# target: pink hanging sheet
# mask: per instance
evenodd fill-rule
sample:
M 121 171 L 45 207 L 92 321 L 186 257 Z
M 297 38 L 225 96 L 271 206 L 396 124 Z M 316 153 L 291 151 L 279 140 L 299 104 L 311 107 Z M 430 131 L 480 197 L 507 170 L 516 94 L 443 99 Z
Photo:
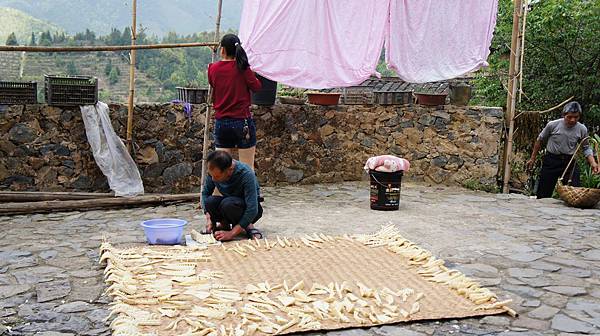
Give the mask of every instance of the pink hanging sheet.
M 487 59 L 496 21 L 497 0 L 245 0 L 239 33 L 253 70 L 270 79 L 295 87 L 318 89 L 357 85 L 376 72 L 376 68 L 384 42 L 386 46 L 386 59 L 389 66 L 398 72 L 401 78 L 410 82 L 429 82 L 453 78 L 487 65 Z
M 362 0 L 245 0 L 243 10 L 239 34 L 243 46 L 247 52 L 252 69 L 270 79 L 295 87 L 318 89 L 356 85 L 376 73 L 376 68 L 383 46 L 389 11 L 389 1 L 377 0 L 368 1 Z
M 497 0 L 390 0 L 390 20 L 386 38 L 386 60 L 390 68 L 394 69 L 404 81 L 419 83 L 436 81 L 454 78 L 487 65 L 487 59 L 496 22 L 497 8 Z

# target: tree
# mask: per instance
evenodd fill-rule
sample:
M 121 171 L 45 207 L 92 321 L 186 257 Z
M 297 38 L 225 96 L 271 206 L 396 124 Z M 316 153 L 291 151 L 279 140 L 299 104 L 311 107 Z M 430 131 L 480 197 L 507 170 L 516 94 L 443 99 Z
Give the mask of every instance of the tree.
M 108 76 L 109 76 L 113 68 L 112 64 L 112 60 L 109 58 L 104 70 L 105 75 Z
M 94 42 L 96 40 L 96 36 L 94 32 L 93 32 L 88 29 L 86 29 L 85 34 L 85 40 L 90 42 Z
M 130 27 L 126 27 L 123 31 L 120 43 L 124 45 L 129 45 L 131 44 L 132 36 L 131 37 L 132 33 Z
M 39 45 L 44 46 L 51 46 L 53 42 L 53 40 L 50 31 L 45 31 L 47 32 L 42 32 L 39 43 Z
M 600 51 L 600 44 L 597 39 L 600 34 L 600 0 L 547 0 L 532 2 L 528 11 L 523 73 L 523 100 L 518 105 L 519 110 L 541 110 L 551 107 L 572 96 L 583 105 L 585 121 L 588 127 L 600 127 Z M 500 0 L 498 20 L 489 58 L 490 67 L 476 81 L 477 98 L 475 102 L 493 106 L 505 106 L 508 75 L 508 61 L 512 24 L 512 0 Z
M 113 67 L 110 72 L 109 77 L 109 83 L 112 85 L 116 84 L 119 80 L 119 76 L 120 74 L 118 68 L 114 67 Z
M 67 63 L 66 69 L 67 75 L 77 75 L 78 70 L 77 69 L 76 65 L 75 65 L 74 61 L 71 61 Z
M 111 33 L 107 36 L 105 40 L 108 45 L 122 45 L 121 41 L 122 35 L 120 30 L 115 28 L 112 28 Z
M 6 41 L 6 45 L 9 46 L 13 46 L 18 45 L 18 42 L 15 34 L 13 31 L 8 37 Z
M 30 46 L 36 46 L 36 37 L 34 32 L 31 33 Z
M 65 42 L 67 38 L 64 32 L 60 33 L 56 32 L 53 37 L 53 43 L 56 44 L 61 44 Z

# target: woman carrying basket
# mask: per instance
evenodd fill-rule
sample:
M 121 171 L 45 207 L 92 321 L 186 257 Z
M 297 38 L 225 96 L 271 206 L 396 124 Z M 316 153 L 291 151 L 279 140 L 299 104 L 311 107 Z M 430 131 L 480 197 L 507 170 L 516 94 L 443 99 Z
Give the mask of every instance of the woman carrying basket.
M 551 121 L 548 123 L 539 135 L 535 143 L 531 157 L 527 164 L 528 169 L 533 169 L 538 153 L 541 148 L 543 142 L 547 142 L 546 147 L 546 153 L 543 160 L 537 194 L 538 199 L 552 197 L 553 192 L 558 180 L 562 173 L 566 170 L 568 165 L 577 148 L 578 143 L 587 137 L 588 133 L 587 128 L 578 121 L 582 115 L 582 109 L 579 103 L 575 102 L 569 102 L 563 109 L 563 118 Z M 586 139 L 583 144 L 583 152 L 594 173 L 600 173 L 600 168 L 596 162 L 593 155 L 593 151 Z M 580 182 L 579 177 L 579 170 L 577 166 L 577 162 L 573 160 L 565 175 L 565 179 L 572 175 L 571 181 L 573 186 L 579 186 Z M 562 180 L 565 185 L 567 181 Z

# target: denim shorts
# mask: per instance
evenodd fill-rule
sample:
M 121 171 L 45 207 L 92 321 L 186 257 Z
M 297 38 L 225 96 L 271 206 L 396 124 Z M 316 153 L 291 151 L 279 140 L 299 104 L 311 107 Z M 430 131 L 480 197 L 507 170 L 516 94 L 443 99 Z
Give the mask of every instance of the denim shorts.
M 225 118 L 223 119 L 217 119 L 215 125 L 214 137 L 215 141 L 215 146 L 218 148 L 232 148 L 247 149 L 256 146 L 256 128 L 254 120 L 252 118 L 244 119 L 231 119 Z M 244 136 L 244 127 L 247 123 L 249 137 Z

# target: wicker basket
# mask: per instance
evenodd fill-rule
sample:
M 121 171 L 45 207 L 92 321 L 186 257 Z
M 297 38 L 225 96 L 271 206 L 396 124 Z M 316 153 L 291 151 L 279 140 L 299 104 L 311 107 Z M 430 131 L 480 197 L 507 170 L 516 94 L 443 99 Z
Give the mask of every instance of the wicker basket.
M 565 185 L 559 180 L 557 184 L 557 191 L 561 199 L 571 206 L 579 208 L 593 208 L 600 200 L 600 189 L 580 187 L 574 187 L 569 185 Z
M 600 189 L 581 187 L 576 187 L 568 185 L 571 181 L 573 172 L 576 169 L 572 169 L 571 176 L 568 183 L 565 186 L 562 182 L 568 169 L 576 156 L 583 142 L 589 138 L 588 136 L 581 141 L 559 180 L 558 180 L 556 188 L 561 199 L 571 206 L 579 208 L 593 208 L 600 200 Z

